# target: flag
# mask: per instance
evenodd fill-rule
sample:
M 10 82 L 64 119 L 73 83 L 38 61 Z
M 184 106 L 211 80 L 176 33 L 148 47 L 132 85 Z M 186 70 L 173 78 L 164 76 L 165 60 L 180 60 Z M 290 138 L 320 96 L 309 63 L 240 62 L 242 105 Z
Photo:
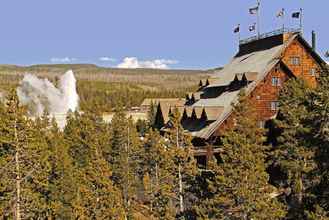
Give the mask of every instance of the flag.
M 259 10 L 259 6 L 254 7 L 249 9 L 249 13 L 253 15 L 256 14 L 257 14 L 258 10 Z
M 256 30 L 256 23 L 252 24 L 254 25 L 249 26 L 249 31 L 251 32 Z
M 284 16 L 284 8 L 283 8 L 277 13 L 276 17 L 281 18 L 279 17 L 283 18 Z
M 300 12 L 295 12 L 292 14 L 292 18 L 298 18 L 296 19 L 300 18 Z
M 240 32 L 240 23 L 236 28 L 235 26 L 234 33 L 236 33 Z

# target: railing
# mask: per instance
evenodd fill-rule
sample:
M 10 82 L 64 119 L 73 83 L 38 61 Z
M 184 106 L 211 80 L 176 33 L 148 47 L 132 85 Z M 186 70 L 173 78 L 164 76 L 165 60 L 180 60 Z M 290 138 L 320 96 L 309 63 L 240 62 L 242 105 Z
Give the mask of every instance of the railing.
M 241 40 L 239 42 L 240 45 L 246 44 L 254 41 L 266 38 L 273 36 L 274 36 L 286 33 L 300 33 L 301 31 L 301 29 L 299 28 L 282 28 L 266 33 L 262 34 L 259 36 L 255 36 Z

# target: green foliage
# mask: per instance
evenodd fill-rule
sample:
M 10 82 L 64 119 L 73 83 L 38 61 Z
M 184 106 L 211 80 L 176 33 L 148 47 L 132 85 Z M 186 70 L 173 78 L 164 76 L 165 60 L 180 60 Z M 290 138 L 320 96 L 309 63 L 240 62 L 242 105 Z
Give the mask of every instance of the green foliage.
M 7 105 L 0 108 L 1 119 L 0 128 L 0 163 L 1 167 L 0 196 L 0 215 L 10 218 L 14 216 L 23 216 L 30 219 L 45 218 L 49 215 L 47 207 L 48 205 L 47 195 L 50 191 L 48 177 L 50 169 L 50 165 L 48 160 L 50 156 L 50 150 L 43 136 L 45 134 L 47 124 L 42 119 L 35 122 L 29 120 L 24 117 L 24 110 L 18 104 L 18 99 L 13 90 L 7 98 Z
M 151 102 L 151 104 L 149 108 L 147 116 L 148 118 L 147 122 L 149 127 L 152 128 L 156 127 L 155 126 L 155 122 L 156 118 L 157 107 L 154 102 Z
M 27 67 L 23 67 L 4 65 L 0 66 L 0 91 L 5 92 L 12 88 L 16 88 L 24 73 L 26 72 L 34 74 L 40 77 L 47 78 L 53 81 L 59 76 L 69 69 L 73 70 L 77 79 L 77 85 L 80 98 L 80 110 L 85 111 L 94 111 L 96 108 L 98 112 L 112 112 L 119 104 L 124 103 L 126 108 L 140 105 L 145 98 L 170 98 L 184 97 L 187 92 L 197 90 L 197 85 L 200 79 L 206 78 L 214 72 L 211 70 L 207 71 L 187 70 L 168 70 L 146 69 L 126 69 L 106 68 L 98 67 L 94 65 L 82 64 L 64 65 L 38 65 Z
M 165 133 L 162 137 L 154 126 L 156 106 L 152 105 L 147 122 L 140 121 L 135 124 L 123 113 L 126 107 L 138 105 L 144 97 L 183 96 L 180 90 L 153 90 L 148 87 L 164 88 L 153 83 L 134 84 L 110 83 L 106 80 L 89 82 L 79 70 L 80 66 L 76 66 L 80 78 L 78 88 L 82 98 L 83 114 L 69 113 L 68 123 L 64 131 L 59 130 L 55 122 L 45 113 L 42 117 L 31 120 L 25 116 L 25 109 L 20 107 L 14 91 L 10 93 L 5 104 L 0 104 L 0 216 L 5 219 L 15 219 L 19 213 L 23 219 L 204 219 L 328 219 L 329 203 L 329 75 L 324 71 L 319 78 L 317 88 L 308 88 L 304 82 L 299 80 L 291 80 L 282 91 L 280 99 L 280 112 L 274 123 L 274 129 L 279 132 L 272 146 L 265 145 L 265 130 L 257 127 L 257 115 L 247 97 L 242 94 L 239 105 L 235 106 L 232 116 L 235 125 L 227 130 L 221 140 L 221 161 L 210 161 L 207 165 L 207 170 L 197 170 L 194 158 L 191 138 L 182 127 L 178 109 L 172 109 L 169 122 L 166 127 Z M 103 111 L 117 111 L 110 124 L 103 123 L 99 114 Z M 280 179 L 270 172 L 274 186 L 269 184 L 270 175 L 266 172 L 273 166 L 278 167 L 281 172 Z M 105 74 L 107 70 L 98 70 L 97 74 Z M 38 71 L 49 67 L 37 66 Z M 82 67 L 95 70 L 94 66 Z M 67 66 L 58 66 L 58 70 Z M 129 72 L 129 77 L 136 77 Z
M 233 115 L 236 125 L 231 128 L 229 128 L 222 139 L 223 144 L 222 148 L 223 152 L 222 157 L 223 162 L 219 164 L 213 162 L 209 167 L 210 171 L 204 194 L 206 198 L 196 205 L 195 210 L 199 219 L 279 219 L 283 217 L 285 213 L 284 207 L 271 195 L 276 192 L 276 189 L 268 183 L 269 177 L 266 171 L 266 165 L 265 160 L 267 147 L 263 145 L 264 139 L 264 131 L 257 127 L 257 115 L 248 98 L 242 95 L 239 103 L 234 109 Z
M 138 184 L 142 177 L 141 174 L 141 169 L 140 167 L 142 150 L 141 145 L 136 128 L 131 119 L 127 119 L 127 118 L 122 109 L 118 109 L 112 120 L 110 127 L 110 148 L 104 152 L 110 165 L 111 164 L 113 172 L 111 177 L 116 186 L 122 191 L 124 207 L 128 217 L 131 217 L 134 209 L 134 200 L 136 200 L 137 194 Z
M 72 214 L 73 210 L 73 202 L 75 198 L 77 189 L 77 184 L 75 183 L 75 179 L 73 163 L 73 159 L 69 153 L 69 146 L 64 139 L 64 135 L 58 128 L 53 118 L 52 121 L 52 125 L 48 133 L 45 137 L 51 150 L 51 154 L 49 160 L 51 164 L 51 172 L 49 177 L 50 187 L 50 193 L 49 195 L 51 215 L 54 219 L 68 219 L 73 218 Z
M 79 219 L 122 219 L 124 215 L 121 199 L 121 193 L 113 184 L 111 180 L 112 173 L 111 168 L 103 156 L 102 150 L 104 146 L 104 141 L 107 137 L 106 127 L 97 116 L 87 113 L 81 115 L 75 114 L 74 117 L 70 118 L 64 132 L 64 137 L 68 142 L 70 150 L 69 150 L 73 160 L 74 171 L 73 171 L 77 192 L 72 203 L 73 217 Z
M 275 122 L 277 127 L 281 129 L 282 133 L 278 138 L 278 146 L 274 148 L 272 153 L 273 163 L 281 169 L 288 178 L 282 183 L 278 183 L 284 186 L 289 186 L 291 193 L 288 202 L 291 207 L 288 216 L 295 218 L 302 219 L 305 214 L 305 208 L 306 201 L 310 199 L 309 190 L 312 186 L 313 182 L 313 172 L 316 167 L 316 164 L 314 160 L 314 147 L 313 149 L 310 115 L 311 102 L 310 101 L 310 88 L 301 80 L 291 80 L 281 92 L 280 103 L 280 114 L 278 118 Z
M 174 196 L 174 188 L 172 184 L 174 176 L 173 171 L 174 164 L 171 158 L 172 156 L 169 151 L 165 146 L 165 143 L 162 137 L 155 131 L 149 130 L 145 137 L 144 146 L 143 159 L 144 175 L 143 182 L 144 188 L 144 192 L 149 208 L 157 219 L 174 219 L 176 212 L 174 206 L 173 208 L 172 200 Z
M 328 163 L 328 145 L 329 112 L 328 108 L 329 92 L 328 87 L 329 77 L 328 72 L 322 72 L 318 80 L 318 84 L 315 89 L 307 87 L 307 84 L 300 80 L 291 80 L 282 92 L 280 100 L 280 114 L 276 122 L 277 128 L 281 129 L 281 133 L 278 138 L 278 146 L 274 147 L 272 154 L 272 162 L 281 168 L 286 177 L 280 184 L 290 193 L 285 196 L 286 205 L 290 207 L 287 218 L 298 219 L 327 219 L 329 210 Z

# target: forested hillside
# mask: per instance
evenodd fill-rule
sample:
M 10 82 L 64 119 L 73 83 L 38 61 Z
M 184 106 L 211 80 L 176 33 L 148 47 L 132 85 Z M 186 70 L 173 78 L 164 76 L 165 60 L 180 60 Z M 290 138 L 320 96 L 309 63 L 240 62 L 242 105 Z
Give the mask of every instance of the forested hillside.
M 92 107 L 104 112 L 108 112 L 119 103 L 125 103 L 126 107 L 139 106 L 142 102 L 144 98 L 173 97 L 185 97 L 186 92 L 195 91 L 200 79 L 207 79 L 215 70 L 201 71 L 203 70 L 168 70 L 146 69 L 127 69 L 107 68 L 99 67 L 95 65 L 87 64 L 80 64 L 66 65 L 39 65 L 24 67 L 5 65 L 0 66 L 0 91 L 4 92 L 11 88 L 16 87 L 25 73 L 31 73 L 39 76 L 43 78 L 47 78 L 55 82 L 59 75 L 64 74 L 67 70 L 72 69 L 78 81 L 78 92 L 80 96 L 80 107 L 83 112 Z

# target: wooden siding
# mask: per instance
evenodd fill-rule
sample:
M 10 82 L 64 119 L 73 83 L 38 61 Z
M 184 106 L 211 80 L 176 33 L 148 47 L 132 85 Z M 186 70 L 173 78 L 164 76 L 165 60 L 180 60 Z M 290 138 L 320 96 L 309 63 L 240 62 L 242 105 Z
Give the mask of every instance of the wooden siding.
M 256 87 L 249 96 L 256 109 L 259 121 L 266 121 L 276 116 L 277 111 L 271 110 L 271 102 L 274 102 L 278 100 L 279 94 L 284 84 L 291 76 L 282 69 L 279 63 L 276 67 L 271 70 L 268 74 Z M 214 136 L 220 136 L 227 128 L 231 127 L 234 122 L 234 116 L 232 113 L 221 125 L 214 134 Z M 279 79 L 280 85 L 272 85 L 272 80 L 273 76 Z
M 320 66 L 313 57 L 312 57 L 310 52 L 296 39 L 287 47 L 287 48 L 284 53 L 282 61 L 284 62 L 293 73 L 296 77 L 300 77 L 304 78 L 306 82 L 308 82 L 310 86 L 315 87 L 316 85 L 316 77 L 310 74 L 311 69 L 315 69 L 318 73 L 320 69 Z M 291 61 L 292 57 L 299 57 L 300 59 L 300 65 L 294 65 Z
M 271 102 L 274 102 L 278 100 L 280 91 L 284 85 L 285 82 L 291 77 L 288 73 L 284 71 L 280 64 L 277 64 L 277 66 L 271 70 L 263 80 L 259 82 L 254 91 L 250 95 L 251 100 L 252 98 L 252 103 L 254 103 L 259 117 L 259 121 L 266 121 L 276 116 L 277 111 L 271 109 Z M 301 77 L 313 87 L 316 86 L 316 76 L 310 74 L 312 68 L 316 69 L 318 74 L 320 66 L 305 47 L 296 39 L 286 48 L 282 58 L 282 62 L 291 70 L 292 74 L 296 77 Z M 219 127 L 214 134 L 214 136 L 220 136 L 227 128 L 231 127 L 234 122 L 234 116 L 230 115 Z M 294 65 L 290 62 L 292 57 L 300 57 L 300 65 Z M 280 85 L 272 85 L 272 78 L 274 77 L 278 78 L 280 82 Z
M 265 121 L 270 119 L 274 117 L 277 113 L 277 111 L 271 109 L 271 103 L 274 102 L 278 101 L 279 94 L 285 82 L 290 78 L 288 74 L 283 71 L 281 67 L 280 69 L 280 64 L 278 64 L 274 69 L 270 71 L 268 75 L 259 83 L 255 89 L 251 94 L 250 97 L 252 101 L 255 105 L 258 115 L 260 121 Z M 277 85 L 273 85 L 272 82 L 272 78 L 274 77 L 278 79 L 280 83 Z

